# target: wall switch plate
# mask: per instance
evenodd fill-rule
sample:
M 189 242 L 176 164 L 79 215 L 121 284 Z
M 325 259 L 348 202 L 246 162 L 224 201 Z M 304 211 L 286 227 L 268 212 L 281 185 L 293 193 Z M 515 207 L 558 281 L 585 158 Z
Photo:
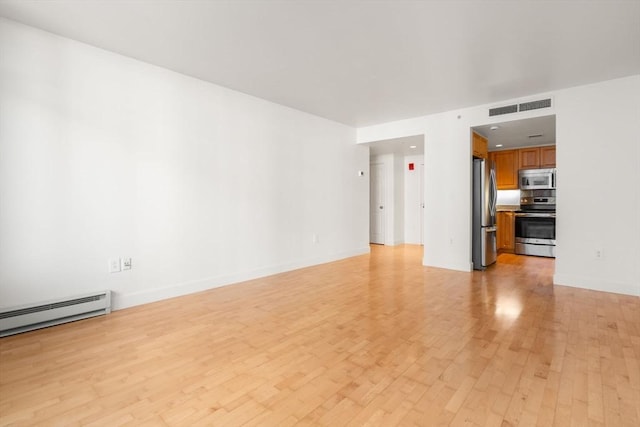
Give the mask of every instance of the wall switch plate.
M 118 257 L 114 259 L 109 259 L 108 264 L 108 269 L 109 273 L 121 272 L 121 261 Z
M 129 257 L 125 258 L 121 258 L 121 270 L 130 270 L 132 267 L 132 259 Z

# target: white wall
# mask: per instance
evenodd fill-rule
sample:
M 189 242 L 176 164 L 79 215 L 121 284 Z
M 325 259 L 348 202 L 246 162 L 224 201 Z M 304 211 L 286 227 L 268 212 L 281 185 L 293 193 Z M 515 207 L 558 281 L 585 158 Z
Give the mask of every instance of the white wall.
M 422 213 L 420 191 L 420 168 L 424 161 L 424 155 L 404 156 L 404 210 L 405 214 L 404 229 L 404 242 L 408 244 L 421 244 L 420 225 L 420 217 Z M 414 163 L 414 171 L 408 168 L 409 163 Z
M 0 20 L 0 257 L 0 306 L 11 306 L 104 289 L 115 290 L 114 307 L 119 308 L 204 289 L 253 277 L 368 252 L 368 147 L 355 145 L 355 129 L 5 20 Z M 133 270 L 113 274 L 107 273 L 107 259 L 121 256 L 133 257 Z M 358 177 L 357 170 L 367 171 L 364 177 Z
M 471 183 L 470 128 L 479 125 L 556 114 L 557 138 L 558 190 L 557 253 L 555 283 L 640 296 L 640 207 L 638 187 L 640 180 L 639 154 L 640 138 L 640 75 L 629 77 L 591 85 L 566 89 L 553 93 L 533 95 L 520 100 L 536 99 L 550 96 L 554 98 L 553 108 L 489 118 L 487 108 L 516 101 L 512 100 L 358 129 L 358 142 L 363 143 L 423 132 L 425 138 L 425 204 L 438 204 L 438 209 L 425 209 L 424 242 L 425 246 L 424 265 L 467 271 L 471 271 Z M 593 255 L 596 248 L 604 250 L 604 258 L 596 260 Z
M 640 76 L 634 76 L 557 92 L 557 153 L 558 175 L 557 206 L 557 254 L 555 283 L 640 296 Z M 595 250 L 602 250 L 603 258 L 595 258 Z

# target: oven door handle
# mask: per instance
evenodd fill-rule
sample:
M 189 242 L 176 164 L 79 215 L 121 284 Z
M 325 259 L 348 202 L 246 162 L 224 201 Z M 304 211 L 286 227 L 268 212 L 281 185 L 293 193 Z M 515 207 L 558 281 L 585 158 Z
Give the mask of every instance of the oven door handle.
M 551 213 L 515 213 L 516 218 L 517 217 L 528 217 L 547 218 L 555 218 L 557 214 Z

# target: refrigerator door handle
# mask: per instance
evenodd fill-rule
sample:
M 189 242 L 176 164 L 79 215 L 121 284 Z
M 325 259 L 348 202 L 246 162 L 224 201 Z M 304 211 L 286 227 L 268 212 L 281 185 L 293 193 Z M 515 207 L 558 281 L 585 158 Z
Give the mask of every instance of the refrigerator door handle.
M 497 184 L 496 173 L 495 169 L 492 164 L 490 171 L 490 189 L 491 193 L 490 206 L 491 215 L 495 218 L 497 205 Z

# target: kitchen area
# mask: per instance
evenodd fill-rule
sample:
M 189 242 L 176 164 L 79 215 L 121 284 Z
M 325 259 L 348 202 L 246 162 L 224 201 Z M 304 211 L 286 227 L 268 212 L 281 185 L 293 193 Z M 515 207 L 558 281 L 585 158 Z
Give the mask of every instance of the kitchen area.
M 555 127 L 555 115 L 475 127 L 471 129 L 474 171 L 473 258 L 474 269 L 484 270 L 496 261 L 498 253 L 511 253 L 519 255 L 555 258 L 556 232 L 556 187 L 557 181 Z M 480 174 L 480 169 L 485 170 L 486 178 Z

